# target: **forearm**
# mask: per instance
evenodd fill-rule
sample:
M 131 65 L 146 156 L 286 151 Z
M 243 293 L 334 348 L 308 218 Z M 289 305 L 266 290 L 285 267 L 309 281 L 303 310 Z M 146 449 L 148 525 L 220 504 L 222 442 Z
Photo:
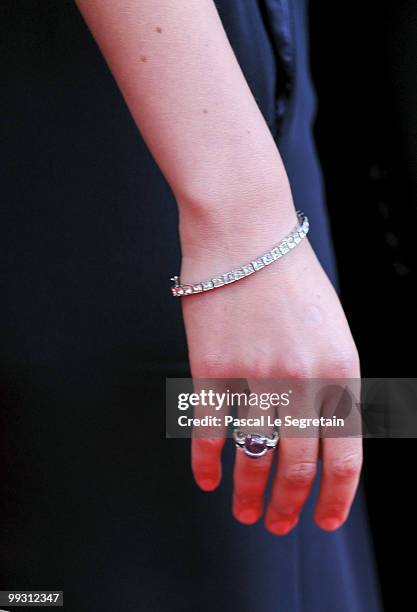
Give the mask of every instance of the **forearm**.
M 194 237 L 209 243 L 214 236 L 221 243 L 219 232 L 233 230 L 239 248 L 240 235 L 256 222 L 263 247 L 268 245 L 268 231 L 276 233 L 270 223 L 279 219 L 282 227 L 290 229 L 293 223 L 294 213 L 286 175 L 275 143 L 246 81 L 227 38 L 213 0 L 184 1 L 164 0 L 77 0 L 78 5 L 104 55 L 146 143 L 173 191 L 180 208 L 183 236 L 189 246 Z M 232 247 L 229 235 L 223 242 Z

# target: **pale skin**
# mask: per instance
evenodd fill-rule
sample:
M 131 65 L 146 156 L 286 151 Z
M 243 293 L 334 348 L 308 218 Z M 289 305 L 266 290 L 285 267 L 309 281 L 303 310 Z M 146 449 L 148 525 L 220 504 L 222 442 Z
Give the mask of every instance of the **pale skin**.
M 227 38 L 213 1 L 139 0 L 77 0 L 77 4 L 108 63 L 140 131 L 175 196 L 179 212 L 182 256 L 181 281 L 195 282 L 236 267 L 271 247 L 295 225 L 296 217 L 288 179 L 276 145 L 244 77 Z M 360 378 L 358 355 L 343 309 L 307 238 L 284 258 L 249 278 L 219 290 L 182 299 L 191 370 L 194 377 L 296 378 Z M 265 528 L 277 535 L 285 535 L 296 525 L 315 476 L 318 456 L 322 455 L 323 471 L 314 521 L 324 530 L 335 530 L 346 520 L 356 491 L 362 463 L 362 447 L 360 437 L 322 439 L 314 438 L 283 438 L 279 445 L 279 460 L 269 506 L 264 508 L 265 481 L 271 468 L 272 454 L 254 461 L 237 451 L 234 475 L 233 514 L 241 523 L 252 524 L 264 516 Z M 196 482 L 205 492 L 214 490 L 221 480 L 221 451 L 225 440 L 192 440 L 192 469 Z

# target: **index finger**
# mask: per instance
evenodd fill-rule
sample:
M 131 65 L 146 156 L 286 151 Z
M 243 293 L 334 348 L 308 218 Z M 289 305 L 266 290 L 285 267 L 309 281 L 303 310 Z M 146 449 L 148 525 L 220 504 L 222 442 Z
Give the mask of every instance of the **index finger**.
M 227 403 L 222 405 L 221 416 L 221 424 L 217 426 L 210 425 L 199 428 L 193 427 L 191 450 L 191 465 L 194 478 L 197 484 L 202 490 L 207 492 L 215 490 L 220 484 L 222 475 L 221 454 L 225 443 L 226 429 L 224 418 L 229 412 L 229 407 Z M 204 390 L 209 390 L 213 392 L 213 396 L 218 393 L 220 397 L 225 394 L 232 384 L 230 379 L 212 379 L 206 378 L 193 380 L 195 392 L 199 394 Z M 201 403 L 194 407 L 194 417 L 198 419 L 215 415 L 216 411 L 215 406 L 208 406 Z

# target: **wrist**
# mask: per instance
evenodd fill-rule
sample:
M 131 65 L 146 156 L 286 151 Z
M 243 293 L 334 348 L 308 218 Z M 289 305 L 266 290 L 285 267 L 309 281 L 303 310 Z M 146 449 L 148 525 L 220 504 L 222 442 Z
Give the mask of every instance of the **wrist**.
M 228 261 L 238 264 L 237 259 L 243 255 L 255 255 L 273 245 L 279 237 L 292 229 L 297 221 L 296 214 L 288 181 L 286 176 L 273 187 L 263 185 L 251 186 L 246 183 L 244 191 L 232 190 L 222 198 L 211 198 L 178 201 L 180 238 L 183 257 L 221 262 Z
M 302 211 L 297 211 L 297 224 L 284 236 L 279 239 L 275 238 L 275 243 L 263 252 L 249 258 L 243 263 L 243 254 L 239 265 L 230 267 L 214 274 L 212 267 L 210 278 L 202 278 L 198 281 L 184 280 L 183 271 L 188 279 L 194 278 L 199 267 L 203 272 L 208 264 L 208 272 L 213 263 L 211 258 L 204 259 L 183 258 L 180 274 L 171 278 L 173 282 L 172 293 L 175 297 L 179 297 L 202 293 L 225 285 L 229 285 L 245 278 L 270 265 L 287 254 L 305 238 L 309 230 L 309 222 L 307 217 Z M 235 253 L 230 252 L 225 260 L 233 263 Z

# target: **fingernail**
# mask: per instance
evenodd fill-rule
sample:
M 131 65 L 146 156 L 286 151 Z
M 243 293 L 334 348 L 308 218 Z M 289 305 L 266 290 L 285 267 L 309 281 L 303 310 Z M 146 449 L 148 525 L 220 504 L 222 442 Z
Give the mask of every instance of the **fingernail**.
M 198 481 L 198 483 L 201 489 L 207 492 L 214 490 L 218 485 L 218 481 L 217 481 L 213 479 L 206 479 Z
M 341 521 L 338 519 L 333 517 L 329 517 L 327 518 L 321 519 L 319 522 L 320 527 L 325 530 L 330 531 L 336 530 L 341 524 Z
M 247 509 L 237 512 L 235 512 L 235 517 L 239 521 L 245 524 L 252 524 L 256 522 L 259 518 L 260 517 L 260 513 L 256 510 L 252 509 Z

